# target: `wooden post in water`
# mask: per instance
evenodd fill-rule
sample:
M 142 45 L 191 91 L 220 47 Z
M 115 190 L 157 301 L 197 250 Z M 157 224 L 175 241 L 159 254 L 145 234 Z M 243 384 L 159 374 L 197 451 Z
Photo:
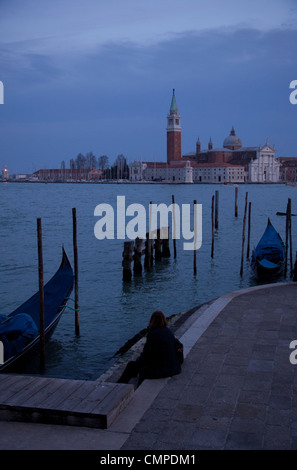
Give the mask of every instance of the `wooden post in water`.
M 162 257 L 170 257 L 170 253 L 169 240 L 170 227 L 169 226 L 167 227 L 162 227 L 161 229 L 162 247 Z M 166 232 L 167 230 L 167 234 Z
M 75 310 L 75 333 L 78 337 L 80 335 L 79 318 L 79 305 L 78 282 L 78 261 L 77 238 L 77 227 L 76 208 L 72 208 L 73 224 L 73 244 L 74 266 L 74 276 L 75 288 L 74 286 L 75 304 L 74 306 Z
M 288 200 L 286 214 L 286 231 L 285 252 L 285 268 L 284 273 L 286 277 L 287 273 L 288 258 L 290 258 L 290 273 L 292 273 L 293 266 L 292 263 L 292 244 L 291 223 L 291 200 L 289 197 Z
M 153 241 L 150 237 L 150 232 L 147 232 L 146 235 L 145 250 L 145 254 L 144 267 L 148 269 L 149 271 L 152 267 L 153 263 Z
M 152 237 L 152 232 L 151 234 L 152 230 L 152 201 L 150 201 L 149 208 L 149 236 Z
M 174 255 L 174 259 L 176 259 L 176 254 L 177 256 L 176 249 L 176 227 L 175 210 L 175 199 L 173 194 L 172 197 L 173 210 L 172 214 L 173 224 L 173 228 L 172 233 L 173 231 L 172 237 L 173 237 Z
M 135 239 L 134 248 L 134 257 L 133 255 L 134 262 L 134 266 L 133 268 L 134 274 L 142 274 L 142 265 L 141 258 L 142 254 L 143 240 L 138 237 Z
M 38 248 L 38 262 L 39 270 L 38 268 L 39 274 L 39 299 L 40 321 L 40 328 L 39 332 L 40 336 L 40 365 L 42 369 L 45 367 L 45 330 L 44 307 L 44 289 L 43 268 L 43 264 L 42 241 L 42 235 L 41 220 L 39 217 L 37 220 L 37 226 Z
M 242 248 L 241 265 L 240 274 L 242 277 L 243 271 L 244 253 L 245 233 L 246 218 L 247 208 L 248 194 L 246 191 L 245 206 L 243 222 L 242 240 Z
M 285 243 L 285 260 L 284 273 L 285 278 L 287 274 L 288 250 L 288 241 L 289 223 L 289 198 L 288 201 L 286 211 L 286 224 Z
M 197 202 L 198 201 L 194 200 L 194 246 L 193 255 L 194 253 L 193 266 L 194 274 L 195 276 L 197 272 L 196 259 L 196 248 L 195 250 L 197 236 L 196 229 L 196 206 Z
M 247 259 L 249 258 L 250 248 L 250 239 L 251 223 L 251 202 L 249 202 L 248 220 L 248 233 L 247 250 Z
M 162 257 L 162 242 L 160 234 L 160 228 L 158 228 L 157 231 L 157 237 L 155 240 L 155 259 L 156 261 L 160 261 Z
M 219 221 L 219 192 L 217 189 L 215 192 L 215 229 L 218 229 Z
M 235 190 L 235 217 L 239 216 L 238 215 L 238 188 L 236 185 Z
M 131 265 L 133 258 L 133 250 L 134 242 L 132 241 L 126 241 L 128 242 L 124 242 L 123 261 L 122 260 L 123 274 L 123 281 L 130 281 L 132 278 L 132 274 Z
M 212 236 L 211 253 L 211 258 L 213 258 L 214 254 L 214 196 L 212 196 L 211 213 L 211 218 L 212 232 Z
M 291 210 L 291 198 L 289 198 L 288 201 L 288 209 L 289 214 L 288 212 L 289 225 L 288 223 L 289 238 L 290 252 L 289 250 L 290 258 L 290 276 L 291 274 L 293 269 L 292 248 L 292 235 L 291 224 L 292 220 L 291 215 L 292 211 Z

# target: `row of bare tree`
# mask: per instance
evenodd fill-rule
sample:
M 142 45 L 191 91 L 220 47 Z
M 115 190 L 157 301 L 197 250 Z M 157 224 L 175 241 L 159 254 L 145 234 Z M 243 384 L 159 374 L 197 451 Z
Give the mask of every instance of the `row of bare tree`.
M 118 155 L 113 165 L 109 165 L 109 157 L 106 155 L 102 155 L 97 158 L 92 152 L 88 152 L 85 156 L 80 152 L 75 159 L 70 159 L 70 169 L 88 169 L 97 168 L 105 172 L 105 177 L 109 179 L 125 179 L 129 178 L 129 169 L 126 158 L 123 154 Z M 64 159 L 61 164 L 61 169 L 66 169 L 66 164 Z

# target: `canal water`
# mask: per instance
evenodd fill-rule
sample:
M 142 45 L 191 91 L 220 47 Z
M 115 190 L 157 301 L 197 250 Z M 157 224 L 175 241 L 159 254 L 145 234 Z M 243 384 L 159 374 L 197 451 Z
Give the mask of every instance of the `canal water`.
M 268 217 L 285 240 L 285 217 L 275 215 L 277 211 L 285 212 L 288 198 L 292 198 L 292 212 L 297 213 L 297 188 L 284 185 L 238 185 L 238 218 L 234 214 L 235 186 L 221 185 L 145 184 L 76 184 L 2 183 L 0 187 L 0 276 L 1 314 L 8 314 L 38 290 L 38 263 L 36 219 L 42 218 L 44 277 L 45 282 L 54 274 L 60 263 L 63 244 L 73 266 L 72 223 L 72 207 L 77 209 L 79 276 L 80 336 L 75 336 L 74 310 L 66 309 L 46 349 L 46 376 L 82 379 L 95 379 L 114 363 L 114 353 L 128 340 L 146 326 L 152 312 L 159 308 L 168 316 L 180 313 L 226 293 L 257 284 L 250 269 L 250 262 L 245 255 L 243 275 L 240 276 L 243 219 L 246 193 L 252 208 L 251 227 L 251 249 L 255 246 L 265 229 Z M 142 204 L 149 215 L 149 202 L 170 206 L 173 194 L 180 209 L 184 203 L 193 206 L 193 200 L 202 205 L 202 246 L 197 252 L 197 275 L 193 274 L 193 251 L 183 250 L 184 239 L 177 240 L 177 258 L 173 258 L 173 240 L 170 240 L 171 257 L 155 264 L 151 272 L 144 271 L 142 276 L 133 278 L 129 284 L 122 281 L 122 256 L 124 239 L 112 239 L 98 240 L 94 234 L 94 227 L 99 218 L 94 215 L 95 207 L 102 203 L 112 205 L 116 217 L 117 196 L 125 196 L 126 207 L 134 203 Z M 219 226 L 215 233 L 214 257 L 211 259 L 211 201 L 215 191 L 219 191 Z M 39 374 L 38 359 L 30 362 L 21 372 Z M 295 251 L 296 217 L 292 217 L 293 255 L 295 260 Z M 133 217 L 126 217 L 127 223 Z

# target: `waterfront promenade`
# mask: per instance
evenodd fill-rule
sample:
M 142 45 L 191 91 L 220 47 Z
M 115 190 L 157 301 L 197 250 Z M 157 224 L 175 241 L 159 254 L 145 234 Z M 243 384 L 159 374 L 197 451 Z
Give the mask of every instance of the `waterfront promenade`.
M 190 315 L 185 314 L 172 327 L 185 346 L 185 360 L 180 375 L 166 379 L 145 381 L 135 392 L 131 401 L 109 428 L 105 430 L 83 427 L 20 423 L 0 421 L 0 449 L 154 450 L 245 449 L 297 449 L 297 406 L 296 383 L 297 365 L 290 363 L 290 342 L 297 339 L 297 283 L 290 282 L 260 286 L 230 293 L 198 308 Z

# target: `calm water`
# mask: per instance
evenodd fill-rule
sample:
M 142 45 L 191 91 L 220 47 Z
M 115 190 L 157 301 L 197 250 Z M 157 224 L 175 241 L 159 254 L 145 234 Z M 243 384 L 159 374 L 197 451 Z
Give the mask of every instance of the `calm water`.
M 46 375 L 69 378 L 94 379 L 104 372 L 113 362 L 112 356 L 125 342 L 146 326 L 152 311 L 162 309 L 167 316 L 181 312 L 231 291 L 256 284 L 246 259 L 242 278 L 240 274 L 242 227 L 246 191 L 252 205 L 251 248 L 257 243 L 265 228 L 268 216 L 285 240 L 285 217 L 276 216 L 276 211 L 285 211 L 288 197 L 292 197 L 292 212 L 297 213 L 296 200 L 297 188 L 283 185 L 240 185 L 238 189 L 239 199 L 239 218 L 234 217 L 234 187 L 218 185 L 66 184 L 30 184 L 2 183 L 0 187 L 1 206 L 0 221 L 0 233 L 1 313 L 7 314 L 33 294 L 38 288 L 38 269 L 36 223 L 38 217 L 42 218 L 44 272 L 45 282 L 51 277 L 58 267 L 61 259 L 61 247 L 63 243 L 73 266 L 72 229 L 72 207 L 76 207 L 78 228 L 80 337 L 75 337 L 74 312 L 70 309 L 66 309 L 46 351 Z M 197 253 L 197 275 L 193 276 L 193 251 L 183 251 L 182 240 L 177 241 L 177 260 L 173 259 L 173 241 L 170 241 L 171 257 L 161 262 L 149 273 L 144 272 L 140 278 L 134 279 L 128 284 L 122 281 L 122 263 L 123 240 L 97 240 L 94 235 L 94 226 L 98 218 L 94 217 L 95 205 L 105 202 L 115 207 L 117 195 L 126 196 L 126 204 L 141 203 L 148 210 L 149 202 L 171 204 L 172 193 L 177 204 L 193 203 L 194 198 L 203 205 L 203 245 Z M 219 227 L 215 235 L 214 259 L 210 258 L 211 244 L 211 196 L 219 189 Z M 32 361 L 23 372 L 38 373 L 38 361 Z M 293 255 L 295 250 L 296 217 L 292 217 Z

